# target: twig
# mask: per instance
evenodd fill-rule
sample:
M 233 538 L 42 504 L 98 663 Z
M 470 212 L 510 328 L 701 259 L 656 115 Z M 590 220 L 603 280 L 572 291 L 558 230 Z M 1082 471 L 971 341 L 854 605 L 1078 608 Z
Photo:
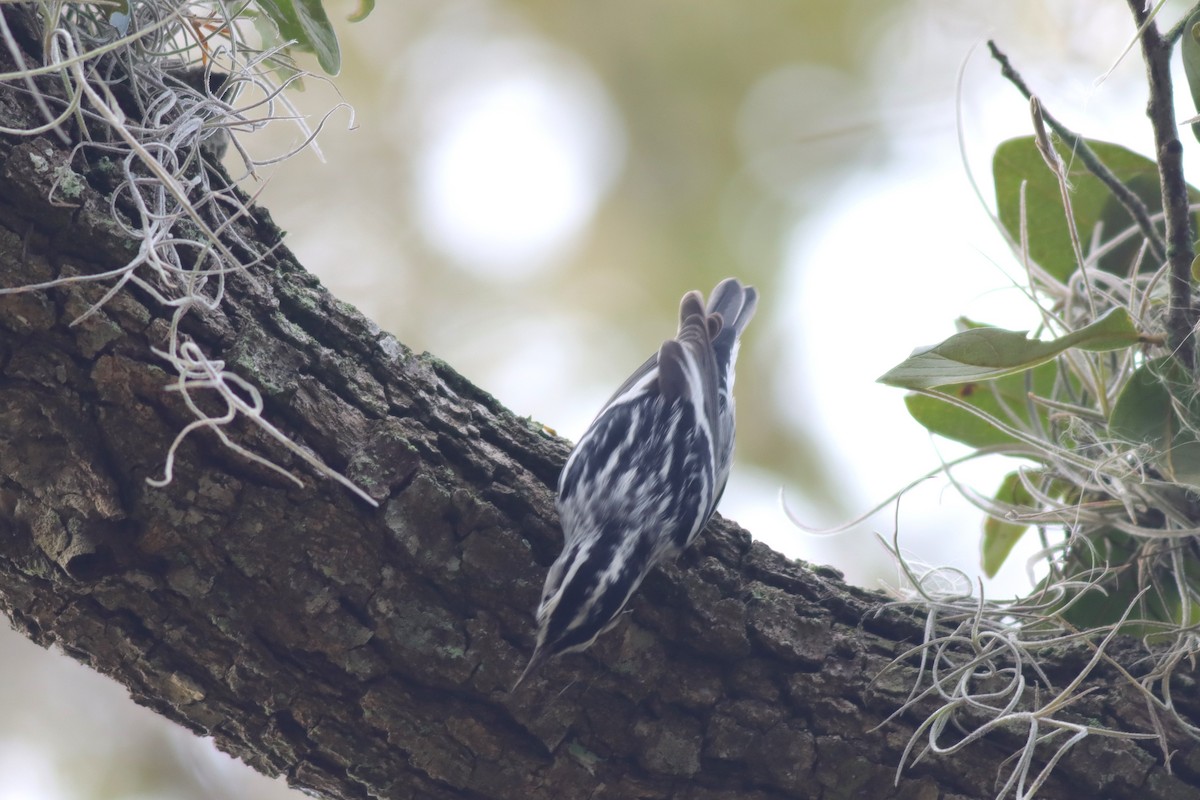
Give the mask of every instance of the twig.
M 1173 102 L 1170 60 L 1173 47 L 1171 41 L 1163 38 L 1141 0 L 1127 0 L 1139 29 L 1143 55 L 1147 70 L 1150 97 L 1147 111 L 1154 132 L 1165 220 L 1169 270 L 1170 306 L 1167 325 L 1168 339 L 1173 352 L 1183 365 L 1190 370 L 1194 367 L 1194 343 L 1192 334 L 1197 320 L 1197 311 L 1192 302 L 1190 274 L 1193 252 L 1188 190 L 1182 167 L 1182 145 L 1177 136 L 1178 129 Z
M 1042 104 L 1041 113 L 1044 122 L 1061 137 L 1089 171 L 1105 185 L 1117 200 L 1128 212 L 1149 243 L 1152 256 L 1159 263 L 1166 261 L 1166 244 L 1153 225 L 1150 212 L 1140 198 L 1109 170 L 1082 137 L 1063 125 Z M 1027 100 L 1032 100 L 1034 96 L 1022 77 L 1012 66 L 1008 56 L 990 39 L 987 44 L 993 58 L 1000 64 L 1002 76 L 1011 82 Z
M 1059 187 L 1064 209 L 1066 222 L 1073 250 L 1084 283 L 1083 294 L 1087 301 L 1091 320 L 1098 319 L 1090 278 L 1088 274 L 1070 197 L 1070 189 L 1068 169 L 1054 147 L 1051 139 L 1045 128 L 1045 116 L 1038 98 L 1035 96 L 1030 99 L 1031 116 L 1035 132 L 1035 144 L 1045 163 L 1055 177 Z M 1102 392 L 1098 397 L 1104 397 Z
M 1178 41 L 1185 31 L 1187 23 L 1196 12 L 1200 10 L 1200 2 L 1194 4 L 1175 26 L 1171 28 L 1164 38 L 1167 43 L 1173 47 Z

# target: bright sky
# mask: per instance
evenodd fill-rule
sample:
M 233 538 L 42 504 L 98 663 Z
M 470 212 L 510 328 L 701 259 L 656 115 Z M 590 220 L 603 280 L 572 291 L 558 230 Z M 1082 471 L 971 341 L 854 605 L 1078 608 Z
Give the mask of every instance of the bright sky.
M 424 230 L 434 244 L 462 268 L 483 278 L 500 274 L 517 281 L 552 267 L 585 229 L 621 165 L 624 145 L 620 123 L 600 84 L 586 67 L 564 52 L 532 39 L 496 43 L 469 56 L 476 61 L 468 70 L 475 78 L 461 81 L 447 94 L 438 85 L 428 87 L 428 94 L 440 98 L 429 104 L 423 156 L 416 177 L 417 212 Z M 423 52 L 433 59 L 445 58 L 445 51 L 427 44 Z

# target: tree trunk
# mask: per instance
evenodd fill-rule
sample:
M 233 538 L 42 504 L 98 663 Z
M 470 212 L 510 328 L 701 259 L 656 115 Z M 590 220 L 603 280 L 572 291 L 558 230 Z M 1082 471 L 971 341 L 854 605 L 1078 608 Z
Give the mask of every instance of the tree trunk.
M 716 519 L 680 563 L 648 578 L 622 623 L 588 652 L 554 661 L 515 694 L 508 691 L 531 651 L 540 583 L 560 544 L 552 488 L 569 445 L 503 408 L 432 355 L 417 355 L 330 295 L 278 244 L 281 234 L 261 208 L 235 232 L 266 258 L 250 274 L 231 274 L 218 310 L 195 308 L 184 317 L 184 335 L 262 391 L 266 419 L 368 491 L 379 509 L 314 473 L 254 426 L 233 423 L 230 438 L 305 477 L 304 489 L 225 448 L 209 430 L 183 440 L 171 485 L 152 489 L 175 435 L 193 419 L 169 385 L 173 376 L 152 349 L 165 347 L 170 310 L 132 284 L 77 326 L 71 324 L 109 285 L 85 283 L 0 298 L 0 601 L 17 627 L 42 645 L 53 644 L 127 686 L 135 700 L 189 727 L 266 774 L 285 773 L 294 786 L 338 798 L 938 798 L 991 796 L 1027 731 L 999 731 L 953 756 L 928 756 L 893 782 L 907 742 L 933 704 L 877 728 L 906 699 L 917 674 L 915 657 L 884 669 L 923 638 L 924 617 L 881 607 L 886 598 L 844 585 L 835 573 L 784 559 L 728 521 Z M 0 136 L 0 275 L 5 288 L 110 270 L 129 261 L 133 245 L 113 223 L 102 177 L 85 170 L 55 138 Z M 1181 737 L 1170 775 L 1155 744 L 1091 737 L 1070 751 L 1040 797 L 1181 798 L 1200 796 L 1200 755 Z M 1090 676 L 1098 689 L 1074 707 L 1080 721 L 1150 731 L 1145 702 L 1115 669 L 1103 664 Z M 26 94 L 0 83 L 0 125 L 18 129 L 40 119 Z M 1083 648 L 1048 657 L 1042 667 L 1050 678 L 1073 675 L 1091 654 Z M 1189 719 L 1200 721 L 1195 697 L 1175 697 Z M 62 204 L 64 176 L 78 189 L 69 207 Z

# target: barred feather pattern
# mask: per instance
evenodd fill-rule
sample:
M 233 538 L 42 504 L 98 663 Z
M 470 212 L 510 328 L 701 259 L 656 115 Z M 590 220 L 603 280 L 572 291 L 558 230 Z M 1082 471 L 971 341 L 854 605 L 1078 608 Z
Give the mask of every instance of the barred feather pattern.
M 712 515 L 728 480 L 734 447 L 734 367 L 741 334 L 756 310 L 757 291 L 730 277 L 715 287 L 706 306 L 699 291 L 683 295 L 678 333 L 636 370 L 607 402 L 571 454 L 560 476 L 557 504 L 564 533 L 564 549 L 549 570 L 537 614 L 539 631 L 534 653 L 514 689 L 551 656 L 585 649 L 611 626 L 651 568 L 689 546 Z

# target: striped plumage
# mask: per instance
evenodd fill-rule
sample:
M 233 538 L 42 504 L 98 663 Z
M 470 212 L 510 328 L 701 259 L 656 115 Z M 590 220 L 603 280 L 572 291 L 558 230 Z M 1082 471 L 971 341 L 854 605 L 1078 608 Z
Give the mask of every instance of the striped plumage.
M 552 655 L 584 649 L 612 625 L 636 588 L 655 565 L 687 548 L 711 516 L 728 480 L 734 447 L 734 368 L 740 336 L 756 310 L 757 291 L 731 278 L 715 286 L 706 307 L 699 291 L 687 292 L 681 302 L 678 335 L 665 343 L 611 397 L 575 447 L 560 476 L 557 503 L 564 534 L 564 548 L 547 575 L 537 615 L 539 627 L 536 649 L 517 686 Z

